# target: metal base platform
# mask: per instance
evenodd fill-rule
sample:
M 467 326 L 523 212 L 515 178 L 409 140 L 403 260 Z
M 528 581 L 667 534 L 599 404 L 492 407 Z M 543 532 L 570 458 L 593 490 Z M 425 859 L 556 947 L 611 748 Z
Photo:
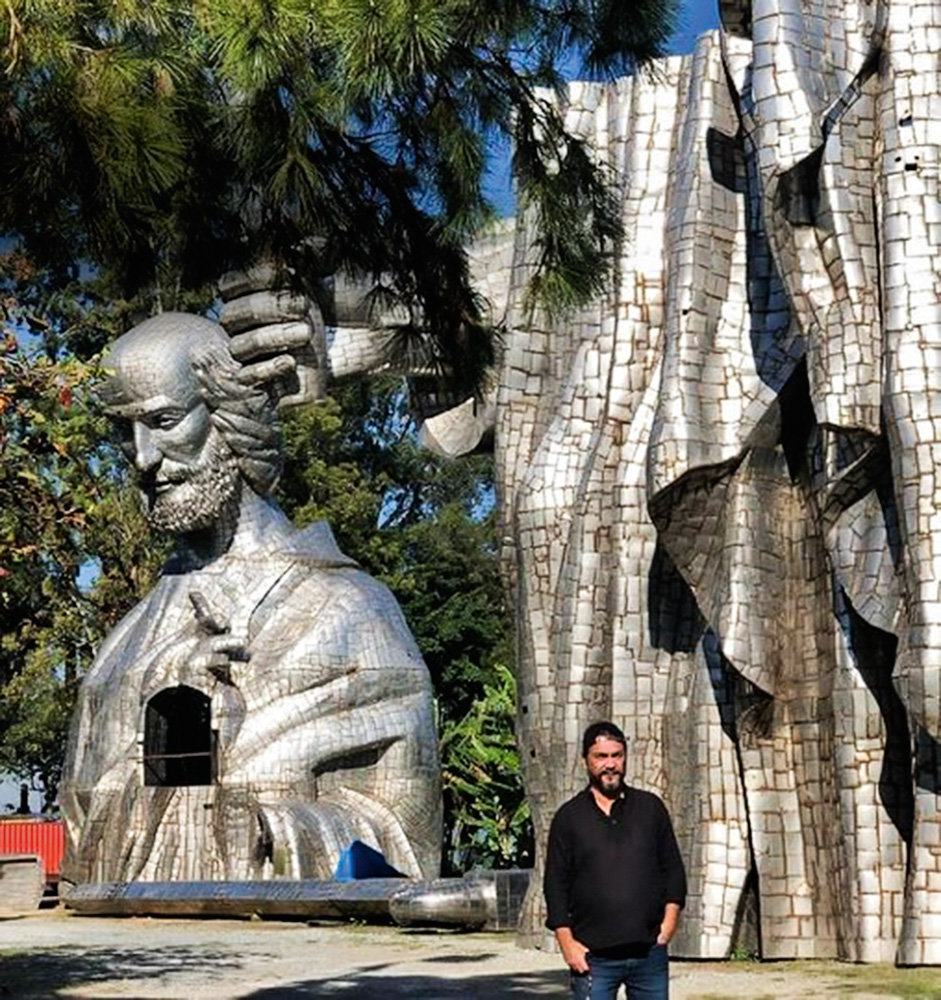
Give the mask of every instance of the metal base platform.
M 248 882 L 165 882 L 85 883 L 62 888 L 65 905 L 79 914 L 122 916 L 226 917 L 233 918 L 257 916 L 272 919 L 358 919 L 373 922 L 394 922 L 401 925 L 440 925 L 497 930 L 515 930 L 531 872 L 527 870 L 475 871 L 464 877 L 424 881 L 399 878 L 378 878 L 347 882 L 307 880 L 279 880 Z

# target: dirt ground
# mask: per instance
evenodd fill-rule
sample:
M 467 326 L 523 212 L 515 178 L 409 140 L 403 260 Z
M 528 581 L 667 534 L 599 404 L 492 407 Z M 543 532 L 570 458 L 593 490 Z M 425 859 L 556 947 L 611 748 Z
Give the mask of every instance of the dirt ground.
M 389 927 L 219 920 L 85 918 L 57 910 L 0 922 L 0 997 L 163 998 L 202 1000 L 209 998 L 274 998 L 333 997 L 348 1000 L 467 998 L 563 998 L 569 995 L 559 956 L 519 950 L 511 935 L 406 930 Z M 885 966 L 851 966 L 834 963 L 706 963 L 673 961 L 671 1000 L 789 1000 L 808 997 L 825 998 L 940 1000 L 941 970 L 898 970 Z

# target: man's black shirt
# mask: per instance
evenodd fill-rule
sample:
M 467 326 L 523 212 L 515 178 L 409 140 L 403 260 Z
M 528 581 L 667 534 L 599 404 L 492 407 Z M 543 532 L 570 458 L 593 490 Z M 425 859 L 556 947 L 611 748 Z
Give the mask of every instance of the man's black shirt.
M 607 816 L 598 806 L 589 787 L 564 804 L 553 817 L 549 835 L 544 886 L 548 913 L 547 928 L 570 927 L 576 939 L 595 952 L 633 945 L 648 946 L 656 941 L 667 902 L 685 905 L 686 881 L 683 864 L 668 813 L 661 800 L 651 793 L 625 786 Z

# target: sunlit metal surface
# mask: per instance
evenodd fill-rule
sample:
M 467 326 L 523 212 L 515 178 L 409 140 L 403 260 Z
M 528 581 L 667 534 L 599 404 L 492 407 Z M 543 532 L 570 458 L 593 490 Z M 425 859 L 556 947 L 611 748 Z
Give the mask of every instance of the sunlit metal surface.
M 67 898 L 68 907 L 83 915 L 139 916 L 181 916 L 247 917 L 255 914 L 269 918 L 340 919 L 389 920 L 389 898 L 402 889 L 403 879 L 370 879 L 357 882 L 318 881 L 314 880 L 288 881 L 281 880 L 261 881 L 97 883 L 76 885 Z
M 611 716 L 629 735 L 629 781 L 662 794 L 680 836 L 690 878 L 689 900 L 672 950 L 688 957 L 722 957 L 742 943 L 769 958 L 815 957 L 941 965 L 941 481 L 941 200 L 939 196 L 941 125 L 941 2 L 722 0 L 725 33 L 702 36 L 694 53 L 611 85 L 572 83 L 560 106 L 568 125 L 593 147 L 615 183 L 625 229 L 612 284 L 589 307 L 557 321 L 531 311 L 525 290 L 539 259 L 537 236 L 520 218 L 496 311 L 508 326 L 496 397 L 496 456 L 506 571 L 519 627 L 520 747 L 539 846 L 544 844 L 551 815 L 582 781 L 578 743 L 586 723 Z M 462 450 L 465 434 L 456 412 L 439 417 L 426 440 L 447 453 Z M 534 886 L 522 931 L 528 941 L 543 937 L 540 893 Z
M 512 871 L 473 873 L 466 877 L 422 881 L 391 878 L 379 878 L 348 882 L 275 880 L 264 882 L 154 882 L 81 884 L 72 888 L 66 904 L 78 914 L 124 916 L 196 916 L 243 917 L 255 914 L 270 918 L 391 920 L 403 926 L 449 925 L 500 931 L 515 931 L 531 872 L 516 870 Z

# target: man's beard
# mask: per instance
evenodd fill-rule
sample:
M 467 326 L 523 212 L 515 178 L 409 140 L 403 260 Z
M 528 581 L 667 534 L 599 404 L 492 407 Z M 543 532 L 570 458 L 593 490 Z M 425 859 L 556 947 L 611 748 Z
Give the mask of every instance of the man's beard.
M 148 503 L 148 521 L 154 529 L 175 534 L 184 534 L 208 529 L 223 521 L 230 510 L 235 507 L 240 495 L 241 478 L 235 457 L 226 446 L 215 449 L 206 465 L 177 482 L 169 489 L 158 494 L 144 493 Z
M 602 774 L 589 773 L 589 783 L 604 795 L 611 797 L 615 796 L 620 790 L 623 783 L 623 772 L 607 772 Z

